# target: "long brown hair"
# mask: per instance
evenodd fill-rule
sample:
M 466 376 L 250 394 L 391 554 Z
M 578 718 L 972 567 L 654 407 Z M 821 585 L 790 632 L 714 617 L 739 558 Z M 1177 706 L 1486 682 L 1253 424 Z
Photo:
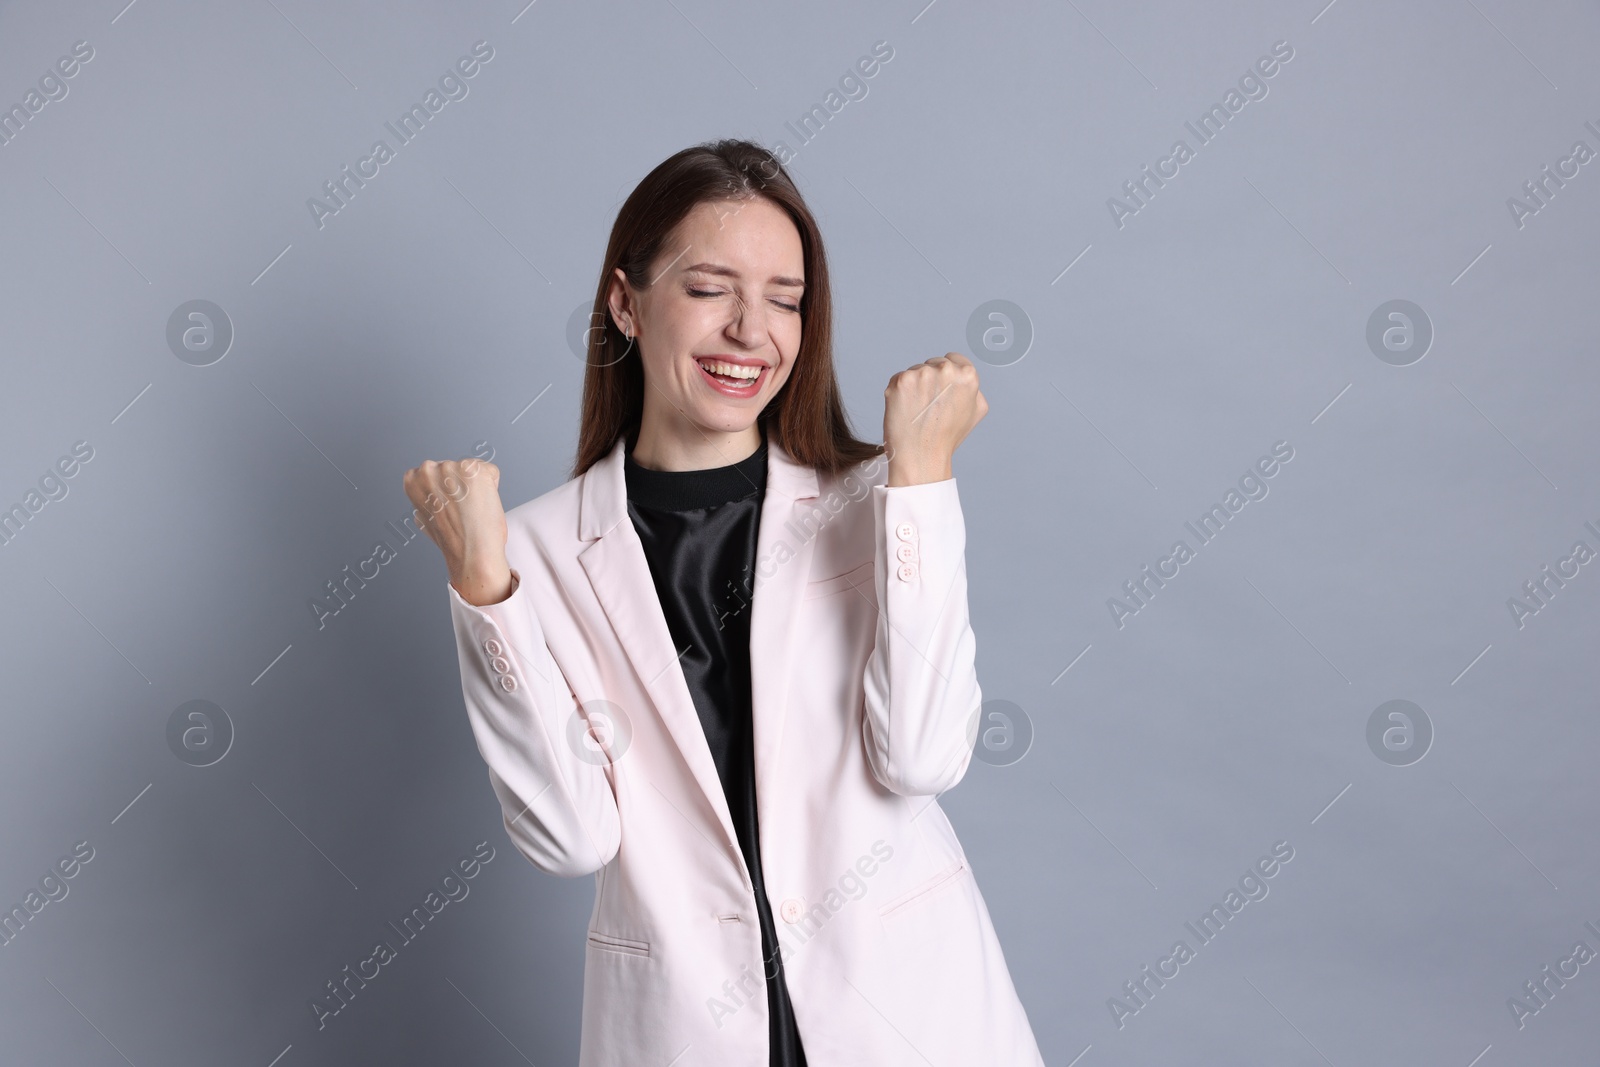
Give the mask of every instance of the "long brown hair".
M 620 267 L 635 290 L 647 289 L 652 277 L 650 270 L 673 229 L 701 202 L 762 197 L 785 211 L 796 226 L 802 243 L 805 288 L 801 301 L 802 340 L 788 380 L 758 416 L 768 435 L 799 463 L 831 474 L 885 452 L 884 446 L 854 437 L 840 395 L 833 363 L 831 294 L 824 246 L 816 221 L 789 175 L 769 151 L 749 141 L 726 139 L 685 148 L 663 161 L 640 182 L 620 208 L 611 233 L 592 309 L 589 328 L 579 441 L 571 477 L 576 477 L 608 454 L 622 435 L 636 433 L 642 417 L 645 386 L 642 360 L 610 315 L 607 294 L 614 271 Z

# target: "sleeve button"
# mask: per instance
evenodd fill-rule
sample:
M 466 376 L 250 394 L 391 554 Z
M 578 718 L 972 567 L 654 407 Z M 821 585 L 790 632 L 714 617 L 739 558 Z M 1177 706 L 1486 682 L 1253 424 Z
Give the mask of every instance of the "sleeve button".
M 490 638 L 485 641 L 483 645 L 484 650 L 492 657 L 501 655 L 503 649 L 501 645 L 497 640 Z
M 916 535 L 916 531 L 914 525 L 908 522 L 903 522 L 898 524 L 895 531 L 898 537 L 903 541 L 912 541 Z
M 500 682 L 503 689 L 508 693 L 514 692 L 519 687 L 516 680 L 511 674 L 502 674 L 500 677 Z
M 899 577 L 903 580 L 909 582 L 915 579 L 917 575 L 917 568 L 913 563 L 904 563 L 899 567 L 897 572 Z
M 510 668 L 509 661 L 504 657 L 500 655 L 495 655 L 490 661 L 491 665 L 496 672 L 503 675 L 508 673 Z
M 895 555 L 899 560 L 905 563 L 912 563 L 916 561 L 916 547 L 908 543 L 900 545 Z

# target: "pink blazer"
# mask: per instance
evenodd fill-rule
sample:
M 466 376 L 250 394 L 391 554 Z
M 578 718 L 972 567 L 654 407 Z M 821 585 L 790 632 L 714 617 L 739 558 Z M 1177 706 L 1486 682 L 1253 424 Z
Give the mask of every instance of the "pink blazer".
M 968 860 L 936 796 L 960 781 L 971 758 L 981 700 L 967 602 L 964 522 L 954 479 L 890 489 L 882 456 L 835 476 L 818 475 L 770 440 L 768 484 L 761 515 L 753 596 L 747 605 L 729 595 L 727 611 L 749 610 L 760 855 L 798 1029 L 814 1067 L 1033 1067 L 1043 1062 Z M 466 711 L 513 844 L 539 869 L 558 876 L 596 875 L 584 974 L 580 1067 L 755 1066 L 767 1064 L 768 1019 L 762 946 L 752 887 L 724 795 L 626 504 L 621 440 L 606 457 L 581 476 L 509 511 L 507 553 L 516 581 L 509 599 L 480 609 L 449 588 Z

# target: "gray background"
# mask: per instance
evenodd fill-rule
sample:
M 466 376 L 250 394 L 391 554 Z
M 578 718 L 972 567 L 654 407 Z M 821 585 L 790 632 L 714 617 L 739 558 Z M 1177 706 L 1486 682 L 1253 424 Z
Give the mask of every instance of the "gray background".
M 1590 963 L 1520 1030 L 1505 1002 L 1600 923 L 1594 670 L 1600 578 L 1591 562 L 1519 629 L 1506 601 L 1599 525 L 1593 324 L 1600 162 L 1591 162 L 1520 229 L 1505 202 L 1600 123 L 1593 5 L 1491 1 L 1182 4 L 712 4 L 176 2 L 0 5 L 0 102 L 14 103 L 79 39 L 96 55 L 0 154 L 3 213 L 0 504 L 10 507 L 79 439 L 95 456 L 0 554 L 6 742 L 0 746 L 0 901 L 9 909 L 80 839 L 96 855 L 0 955 L 1 1060 L 21 1064 L 574 1063 L 591 880 L 545 877 L 511 848 L 465 719 L 441 561 L 419 538 L 320 631 L 306 603 L 407 513 L 402 470 L 489 442 L 511 505 L 562 482 L 574 447 L 582 367 L 564 341 L 569 315 L 589 298 L 614 213 L 635 182 L 672 151 L 720 135 L 783 143 L 831 246 L 842 384 L 860 436 L 881 438 L 882 390 L 892 372 L 966 344 L 969 316 L 992 298 L 1018 304 L 1035 334 L 1028 353 L 982 353 L 988 416 L 957 454 L 984 696 L 1016 704 L 1035 735 L 1022 760 L 987 751 L 943 802 L 964 842 L 1049 1064 L 1553 1065 L 1593 1062 L 1600 1039 L 1600 963 Z M 319 1033 L 306 1003 L 483 839 L 497 855 L 421 937 Z M 495 58 L 321 230 L 305 204 L 481 38 Z M 1271 886 L 1119 1029 L 1106 1002 L 1172 946 L 1278 840 L 1296 849 Z M 1295 454 L 1226 528 L 1119 629 L 1106 604 L 1280 440 Z M 1156 159 L 1280 39 L 1295 56 L 1137 215 L 1115 226 L 1106 201 Z M 167 318 L 194 298 L 221 305 L 236 333 L 225 359 L 195 368 L 168 349 Z M 1391 366 L 1367 347 L 1367 318 L 1391 298 L 1420 304 L 1437 334 L 1421 361 Z M 173 709 L 198 698 L 223 707 L 236 735 L 220 763 L 187 766 L 166 741 Z M 1425 759 L 1394 767 L 1367 745 L 1368 717 L 1393 698 L 1420 705 L 1435 732 Z M 881 39 L 895 55 L 809 144 L 787 130 Z

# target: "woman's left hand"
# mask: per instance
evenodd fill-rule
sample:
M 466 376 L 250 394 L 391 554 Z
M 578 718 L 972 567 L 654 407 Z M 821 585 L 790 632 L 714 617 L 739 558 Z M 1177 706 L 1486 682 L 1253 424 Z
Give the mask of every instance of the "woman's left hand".
M 979 389 L 978 373 L 973 363 L 961 353 L 951 352 L 894 374 L 885 391 L 884 439 L 889 459 L 888 486 L 910 485 L 953 478 L 952 461 L 955 449 L 986 414 L 989 406 Z

